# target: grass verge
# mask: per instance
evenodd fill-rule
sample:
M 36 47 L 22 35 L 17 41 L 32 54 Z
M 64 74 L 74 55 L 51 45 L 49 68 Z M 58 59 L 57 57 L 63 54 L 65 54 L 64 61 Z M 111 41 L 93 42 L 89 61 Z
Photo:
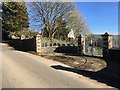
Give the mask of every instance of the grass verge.
M 96 72 L 100 70 L 105 68 L 107 66 L 106 62 L 102 59 L 90 57 L 84 56 L 79 56 L 71 55 L 67 55 L 63 53 L 46 53 L 38 54 L 34 52 L 28 52 L 36 55 L 38 55 L 47 59 L 53 60 L 63 63 L 72 67 L 79 70 L 91 71 Z

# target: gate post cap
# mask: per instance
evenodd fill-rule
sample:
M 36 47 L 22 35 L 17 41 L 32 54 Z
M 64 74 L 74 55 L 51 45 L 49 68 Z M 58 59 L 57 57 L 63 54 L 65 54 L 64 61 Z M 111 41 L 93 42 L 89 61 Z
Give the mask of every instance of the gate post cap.
M 109 35 L 107 31 L 104 35 Z
M 82 33 L 81 35 L 80 33 L 78 37 L 83 37 Z
M 42 35 L 38 34 L 36 36 L 38 37 Z
M 108 32 L 106 32 L 102 35 L 100 36 L 109 36 Z
M 33 37 L 42 37 L 40 36 L 42 35 L 38 34 Z

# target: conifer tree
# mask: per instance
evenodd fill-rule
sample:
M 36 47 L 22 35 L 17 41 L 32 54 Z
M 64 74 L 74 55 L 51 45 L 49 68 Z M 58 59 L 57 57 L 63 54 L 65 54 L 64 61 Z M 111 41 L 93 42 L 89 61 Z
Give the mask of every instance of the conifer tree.
M 2 5 L 2 26 L 3 36 L 5 35 L 9 36 L 7 35 L 11 32 L 22 30 L 25 28 L 28 28 L 29 26 L 28 15 L 26 7 L 24 2 L 3 2 Z

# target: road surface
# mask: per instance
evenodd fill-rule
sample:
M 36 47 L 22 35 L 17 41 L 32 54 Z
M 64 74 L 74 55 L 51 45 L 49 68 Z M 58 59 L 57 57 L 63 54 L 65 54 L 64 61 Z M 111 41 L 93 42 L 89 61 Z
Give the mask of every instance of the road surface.
M 52 60 L 45 59 L 39 56 L 24 52 L 20 51 L 17 51 L 5 44 L 0 44 L 2 47 L 2 88 L 110 88 L 112 87 L 105 85 L 107 84 L 100 83 L 94 80 L 92 80 L 88 78 L 81 75 L 79 75 L 75 73 L 67 71 L 62 70 L 58 70 L 51 67 L 51 66 L 55 65 L 59 65 L 67 67 L 70 67 L 68 66 L 63 64 Z

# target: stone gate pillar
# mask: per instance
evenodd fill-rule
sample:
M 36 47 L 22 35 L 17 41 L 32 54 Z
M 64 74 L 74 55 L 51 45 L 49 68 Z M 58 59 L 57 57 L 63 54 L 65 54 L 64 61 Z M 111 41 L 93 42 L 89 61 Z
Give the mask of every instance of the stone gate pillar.
M 37 53 L 41 53 L 41 47 L 42 41 L 40 33 L 39 35 L 38 33 L 35 37 L 35 50 Z
M 105 34 L 101 35 L 102 36 L 103 46 L 103 58 L 107 58 L 109 54 L 109 49 L 112 48 L 112 35 L 110 35 L 106 32 Z
M 78 53 L 81 55 L 85 54 L 85 36 L 81 35 L 79 36 L 78 37 Z

